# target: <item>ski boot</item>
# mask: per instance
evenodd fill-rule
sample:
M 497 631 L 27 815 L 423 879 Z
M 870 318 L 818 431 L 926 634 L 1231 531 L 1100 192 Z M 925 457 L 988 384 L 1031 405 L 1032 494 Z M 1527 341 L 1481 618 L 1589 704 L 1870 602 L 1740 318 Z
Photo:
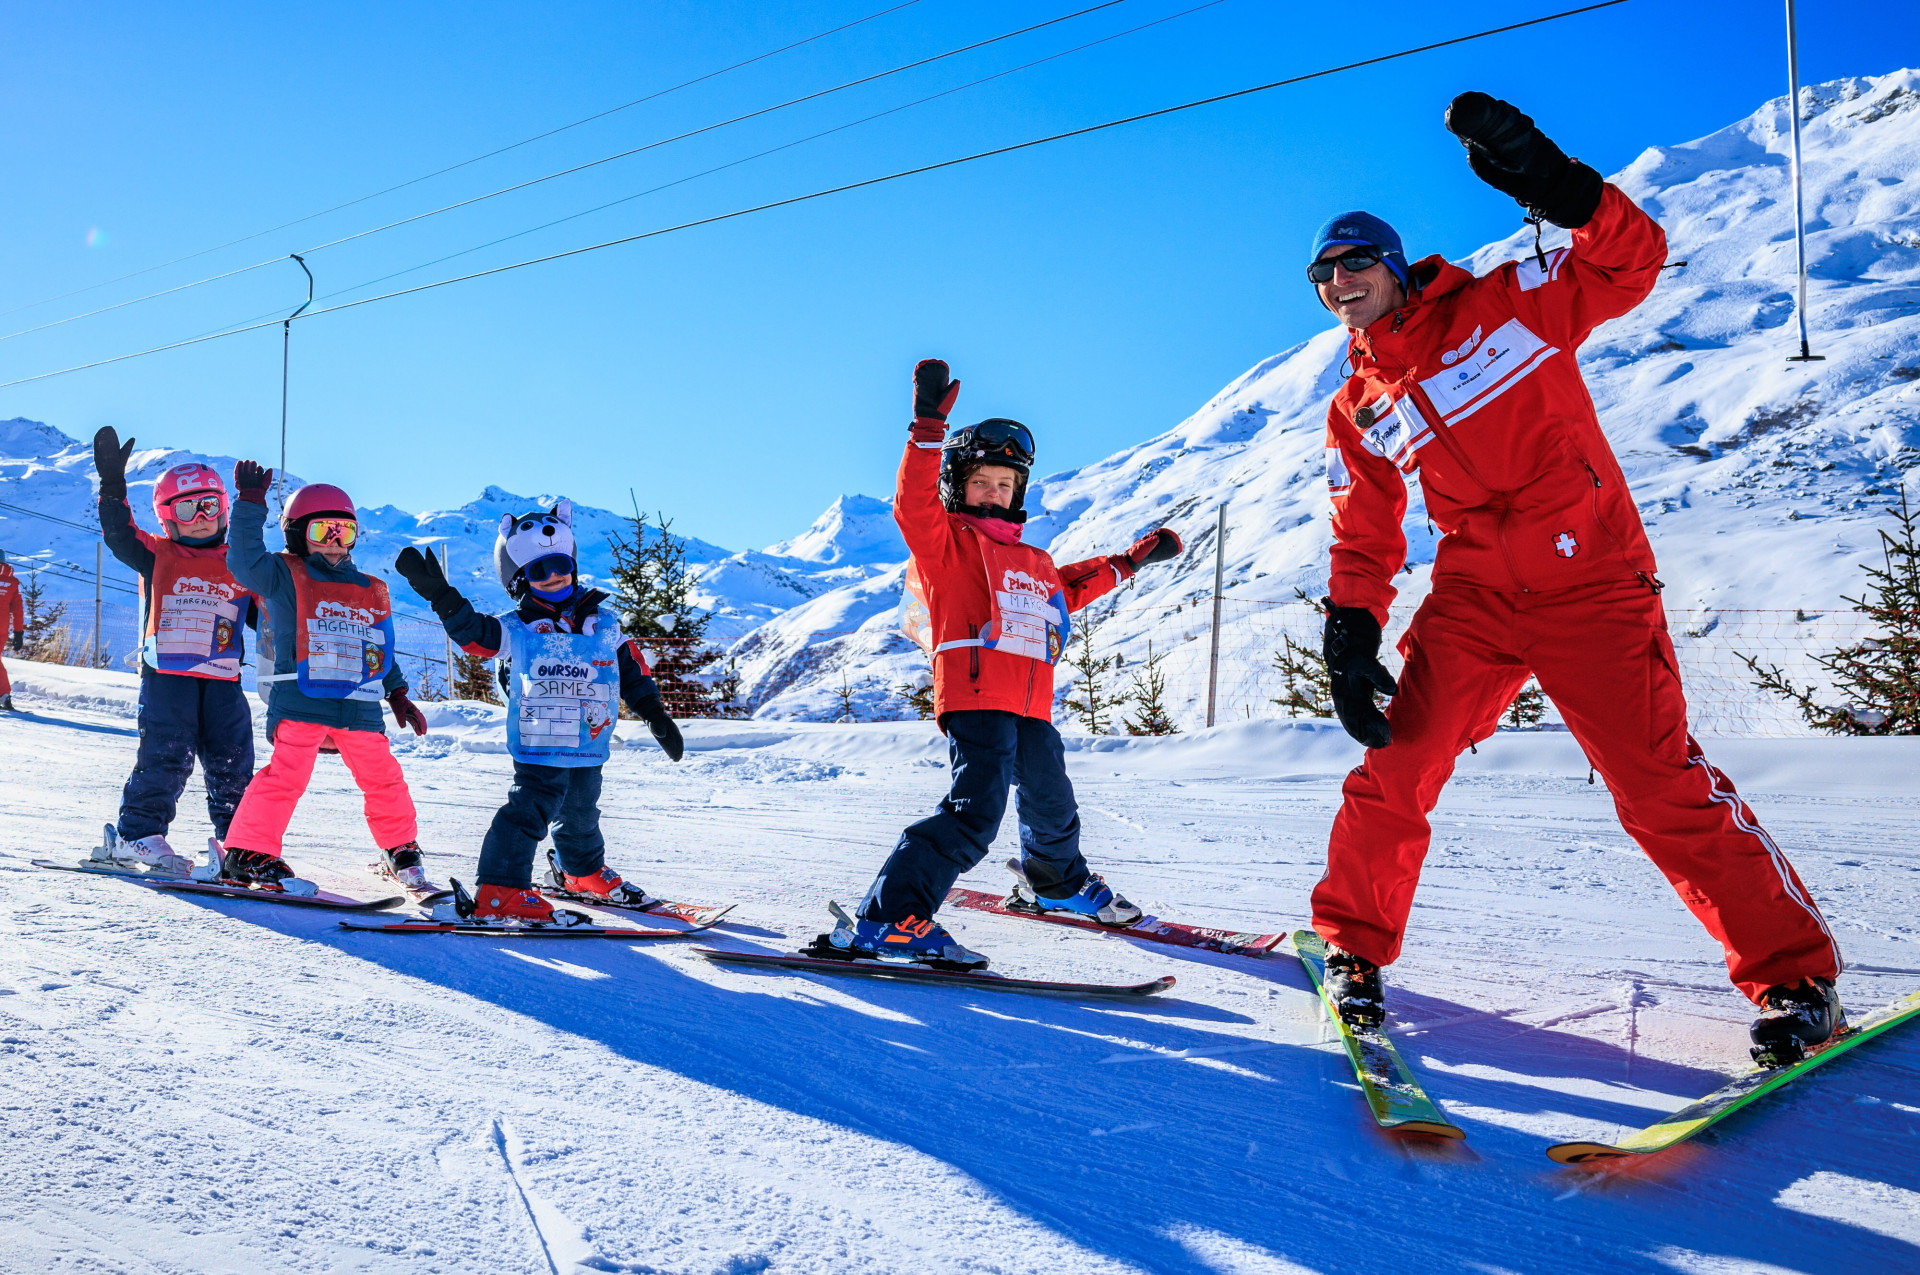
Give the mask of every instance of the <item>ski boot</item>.
M 1126 927 L 1142 918 L 1142 911 L 1114 892 L 1097 872 L 1090 874 L 1078 893 L 1062 898 L 1050 898 L 1039 894 L 1029 882 L 1019 859 L 1009 859 L 1007 865 L 1017 878 L 1014 893 L 1016 906 L 1039 912 L 1064 912 L 1087 917 L 1107 926 Z
M 815 939 L 808 954 L 839 959 L 902 959 L 943 969 L 970 971 L 986 969 L 988 958 L 963 946 L 938 922 L 911 917 L 892 923 L 850 918 L 836 903 L 832 905 L 837 924 L 834 930 Z
M 395 880 L 406 890 L 417 892 L 430 892 L 434 890 L 422 864 L 422 854 L 416 840 L 400 846 L 381 850 L 381 859 L 378 870 Z
M 92 852 L 90 861 L 122 869 L 143 867 L 153 875 L 186 878 L 194 866 L 191 860 L 178 855 L 161 834 L 131 840 L 121 839 L 115 826 L 107 823 L 104 827 L 102 842 Z
M 1351 1027 L 1377 1029 L 1383 1024 L 1385 1016 L 1383 990 L 1379 965 L 1329 943 L 1326 948 L 1324 984 L 1325 995 L 1343 1021 Z
M 13 702 L 11 694 L 0 695 L 0 711 L 16 711 Z
M 1771 987 L 1761 998 L 1762 1011 L 1750 1026 L 1751 1056 L 1763 1068 L 1783 1067 L 1802 1060 L 1809 1051 L 1825 1044 L 1846 1027 L 1846 1019 L 1832 979 L 1806 978 L 1792 984 Z
M 279 855 L 231 847 L 223 847 L 216 838 L 208 838 L 208 862 L 193 869 L 191 875 L 194 880 L 213 884 L 254 888 L 312 898 L 319 892 L 316 883 L 298 877 Z
M 556 910 L 553 905 L 533 888 L 514 888 L 481 883 L 471 895 L 456 878 L 450 881 L 451 900 L 433 907 L 432 915 L 435 920 L 491 925 L 507 928 L 530 926 L 552 926 L 565 927 L 592 922 L 585 914 L 565 909 Z
M 593 874 L 578 876 L 566 874 L 559 864 L 556 853 L 550 849 L 547 853 L 549 862 L 548 885 L 558 893 L 575 895 L 641 911 L 660 902 L 658 898 L 649 895 L 641 888 L 625 881 L 617 872 L 604 865 Z

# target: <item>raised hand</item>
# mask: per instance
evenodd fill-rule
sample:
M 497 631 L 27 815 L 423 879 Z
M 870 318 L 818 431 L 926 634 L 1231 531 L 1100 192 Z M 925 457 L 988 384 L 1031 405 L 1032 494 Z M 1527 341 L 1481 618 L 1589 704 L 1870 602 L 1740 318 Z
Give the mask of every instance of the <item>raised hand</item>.
M 264 505 L 266 501 L 266 494 L 273 478 L 273 471 L 251 460 L 240 460 L 234 468 L 233 481 L 238 499 Z
M 131 437 L 122 445 L 115 429 L 109 425 L 98 430 L 93 441 L 96 470 L 100 478 L 99 496 L 104 499 L 113 498 L 124 500 L 126 495 L 125 470 L 136 441 Z
M 957 399 L 961 382 L 950 379 L 950 369 L 946 362 L 936 359 L 925 359 L 916 364 L 914 371 L 915 396 L 914 403 L 914 419 L 911 430 L 914 441 L 920 443 L 939 443 L 944 437 L 946 421 Z
M 1604 183 L 1596 169 L 1572 159 L 1538 129 L 1533 120 L 1510 103 L 1481 92 L 1471 91 L 1458 95 L 1445 111 L 1444 122 L 1468 150 L 1470 167 L 1484 181 L 1556 225 L 1571 229 L 1585 224 L 1597 209 Z

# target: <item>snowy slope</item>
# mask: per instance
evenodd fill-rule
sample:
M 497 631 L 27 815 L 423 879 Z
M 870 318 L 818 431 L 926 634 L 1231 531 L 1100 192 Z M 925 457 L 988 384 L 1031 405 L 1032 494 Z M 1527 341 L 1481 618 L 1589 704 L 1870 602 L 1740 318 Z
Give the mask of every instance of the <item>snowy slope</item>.
M 1651 148 L 1613 178 L 1664 225 L 1675 265 L 1643 306 L 1597 331 L 1580 353 L 1594 398 L 1642 507 L 1668 588 L 1665 596 L 1683 647 L 1716 627 L 1716 608 L 1836 609 L 1861 578 L 1856 564 L 1873 552 L 1883 509 L 1920 459 L 1920 72 L 1904 70 L 1877 78 L 1839 80 L 1803 90 L 1811 329 L 1824 362 L 1793 363 L 1793 249 L 1784 98 L 1716 134 L 1683 145 Z M 1334 328 L 1249 370 L 1173 430 L 1093 464 L 1035 482 L 1029 538 L 1065 561 L 1120 549 L 1154 524 L 1176 526 L 1191 548 L 1175 565 L 1154 568 L 1092 610 L 1104 644 L 1137 661 L 1150 639 L 1169 662 L 1190 721 L 1203 690 L 1205 624 L 1187 606 L 1211 593 L 1215 510 L 1230 501 L 1225 594 L 1238 602 L 1291 600 L 1294 589 L 1323 590 L 1329 535 L 1323 465 L 1324 405 L 1340 379 L 1343 333 Z M 820 683 L 863 674 L 850 652 L 810 677 L 787 678 L 794 659 L 765 667 L 763 683 L 749 687 L 764 713 L 813 715 Z M 1403 604 L 1424 596 L 1435 543 L 1415 488 L 1406 523 L 1414 572 L 1401 578 Z M 1464 263 L 1478 273 L 1533 251 L 1530 229 L 1477 251 Z M 1271 614 L 1229 608 L 1228 624 L 1261 625 L 1264 650 L 1277 645 Z M 893 656 L 869 643 L 887 677 L 896 681 Z M 877 614 L 882 600 L 862 594 L 859 609 Z
M 113 812 L 134 749 L 133 677 L 10 662 L 27 716 L 0 715 L 0 1108 L 0 1271 L 172 1275 L 342 1272 L 486 1275 L 1153 1272 L 1157 1275 L 1906 1271 L 1919 1245 L 1920 1024 L 1845 1057 L 1672 1154 L 1610 1171 L 1556 1169 L 1542 1152 L 1554 1140 L 1611 1137 L 1675 1109 L 1744 1066 L 1746 1003 L 1727 986 L 1718 952 L 1624 835 L 1565 735 L 1504 735 L 1466 758 L 1435 815 L 1436 839 L 1405 955 L 1390 973 L 1390 1026 L 1467 1143 L 1397 1142 L 1374 1131 L 1297 961 L 1221 958 L 963 911 L 946 919 L 1003 971 L 1111 980 L 1176 975 L 1173 992 L 1146 1004 L 1085 1003 L 718 969 L 679 946 L 347 935 L 326 915 L 245 902 L 205 902 L 30 867 L 33 856 L 79 854 Z M 945 790 L 944 748 L 931 726 L 695 722 L 679 766 L 648 744 L 614 754 L 603 800 L 611 861 L 653 891 L 740 905 L 713 943 L 784 949 L 827 925 L 826 898 L 857 899 L 900 829 Z M 1170 740 L 1070 739 L 1068 756 L 1095 867 L 1154 913 L 1261 932 L 1299 923 L 1355 746 L 1327 723 L 1252 722 Z M 1910 791 L 1920 740 L 1726 740 L 1713 750 L 1794 859 L 1850 957 L 1846 1003 L 1866 1010 L 1920 983 L 1920 811 Z M 504 755 L 443 746 L 436 734 L 398 741 L 434 874 L 463 877 L 511 775 Z M 334 888 L 372 895 L 359 798 L 341 765 L 323 757 L 286 843 L 290 860 Z M 180 807 L 176 846 L 207 835 L 197 781 Z M 1007 879 L 993 856 L 962 883 L 997 890 Z

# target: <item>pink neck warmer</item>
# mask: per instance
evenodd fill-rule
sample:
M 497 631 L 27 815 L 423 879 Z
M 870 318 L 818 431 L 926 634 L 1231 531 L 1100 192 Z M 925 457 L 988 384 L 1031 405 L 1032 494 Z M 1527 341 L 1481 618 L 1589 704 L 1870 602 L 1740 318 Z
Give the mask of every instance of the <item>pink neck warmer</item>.
M 986 518 L 957 512 L 953 516 L 983 535 L 999 544 L 1012 544 L 1021 542 L 1023 525 L 996 518 Z

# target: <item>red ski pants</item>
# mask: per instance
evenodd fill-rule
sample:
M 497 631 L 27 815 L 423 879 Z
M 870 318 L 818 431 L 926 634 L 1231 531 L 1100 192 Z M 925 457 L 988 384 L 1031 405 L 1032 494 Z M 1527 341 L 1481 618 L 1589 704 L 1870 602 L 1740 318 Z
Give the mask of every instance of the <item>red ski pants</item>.
M 329 738 L 362 791 L 366 820 L 378 848 L 389 849 L 407 844 L 417 838 L 416 812 L 401 767 L 391 752 L 386 736 L 380 732 L 343 730 L 307 722 L 283 720 L 276 725 L 272 757 L 247 786 L 224 842 L 227 846 L 278 855 L 282 852 L 282 837 L 309 782 L 321 744 Z
M 1632 578 L 1546 593 L 1510 594 L 1442 584 L 1422 603 L 1399 647 L 1407 662 L 1387 712 L 1393 742 L 1371 751 L 1347 779 L 1329 843 L 1327 872 L 1312 894 L 1313 928 L 1325 939 L 1382 966 L 1397 959 L 1430 836 L 1428 819 L 1461 751 L 1487 736 L 1532 673 L 1612 793 L 1620 822 L 1722 946 L 1731 980 L 1752 1000 L 1772 986 L 1810 976 L 1837 977 L 1842 960 L 1824 919 L 1785 856 L 1723 774 L 1708 762 L 1687 729 L 1685 702 L 1662 606 L 1652 589 Z
M 4 659 L 0 659 L 0 695 L 10 694 L 11 688 L 10 679 L 5 668 Z

